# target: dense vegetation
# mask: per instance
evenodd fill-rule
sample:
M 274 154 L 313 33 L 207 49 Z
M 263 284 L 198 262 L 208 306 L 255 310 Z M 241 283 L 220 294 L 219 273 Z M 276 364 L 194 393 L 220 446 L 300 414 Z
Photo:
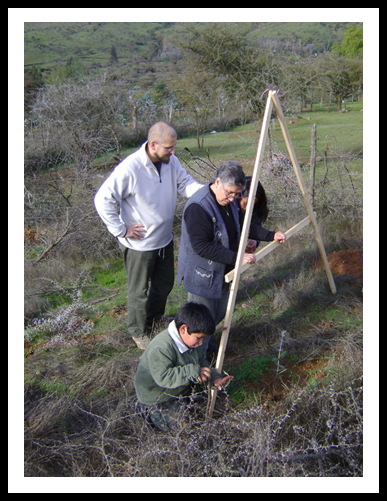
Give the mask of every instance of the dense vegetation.
M 222 25 L 217 33 L 218 60 L 206 61 L 209 40 L 215 41 L 213 29 L 170 23 L 25 23 L 26 72 L 30 85 L 26 86 L 25 177 L 25 477 L 363 477 L 363 307 L 362 264 L 363 168 L 361 51 L 349 57 L 339 53 L 347 23 L 254 23 L 226 31 Z M 92 196 L 113 167 L 140 144 L 150 123 L 157 119 L 170 120 L 178 132 L 177 157 L 198 182 L 207 182 L 224 160 L 238 159 L 248 175 L 254 163 L 266 88 L 280 82 L 291 137 L 306 180 L 309 184 L 312 124 L 317 126 L 316 172 L 314 190 L 314 206 L 327 253 L 334 256 L 341 252 L 356 253 L 358 260 L 353 268 L 333 269 L 337 292 L 333 296 L 319 262 L 319 253 L 311 227 L 305 229 L 242 276 L 224 366 L 235 378 L 224 397 L 219 399 L 213 419 L 195 415 L 186 416 L 187 425 L 174 434 L 156 433 L 135 416 L 134 376 L 141 353 L 125 335 L 126 277 L 117 245 L 95 213 Z M 270 212 L 265 227 L 285 231 L 305 217 L 305 207 L 275 116 L 272 119 L 261 178 L 268 195 Z M 186 299 L 184 288 L 175 286 L 168 300 L 166 315 L 173 315 Z M 255 95 L 249 98 L 247 84 L 258 52 L 262 57 Z M 185 201 L 179 199 L 174 228 L 175 251 L 178 256 L 180 217 Z M 226 63 L 234 43 L 234 54 L 242 71 L 232 74 Z M 186 92 L 194 83 L 200 85 L 200 105 Z M 155 336 L 164 325 L 155 326 Z

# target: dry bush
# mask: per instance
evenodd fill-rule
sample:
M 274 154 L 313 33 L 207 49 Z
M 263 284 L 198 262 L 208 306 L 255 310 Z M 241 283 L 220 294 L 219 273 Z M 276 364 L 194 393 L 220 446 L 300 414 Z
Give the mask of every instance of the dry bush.
M 286 399 L 270 406 L 250 403 L 242 409 L 233 407 L 226 395 L 218 397 L 213 419 L 205 419 L 205 404 L 201 413 L 186 412 L 179 428 L 169 433 L 157 431 L 135 413 L 134 376 L 139 360 L 119 337 L 109 336 L 89 345 L 84 343 L 72 348 L 65 358 L 59 358 L 54 350 L 45 353 L 45 358 L 29 360 L 29 373 L 39 372 L 40 391 L 36 383 L 25 386 L 25 476 L 102 477 L 106 476 L 127 477 L 157 477 L 180 476 L 190 477 L 331 476 L 362 476 L 362 401 L 361 332 L 349 332 L 336 341 L 338 356 L 331 361 L 327 368 L 327 377 L 317 385 L 302 387 L 294 386 Z M 64 393 L 44 390 L 49 383 L 53 387 L 60 382 L 68 386 Z
M 345 214 L 361 217 L 363 204 L 363 179 L 362 170 L 353 166 L 363 159 L 355 154 L 345 154 L 337 144 L 324 159 L 324 175 L 320 175 L 313 188 L 314 195 L 313 200 L 314 208 L 320 216 L 324 217 L 331 213 L 341 216 Z M 305 203 L 291 162 L 286 153 L 279 150 L 278 145 L 273 142 L 269 144 L 269 158 L 263 163 L 260 179 L 268 195 L 271 214 L 277 219 L 286 218 L 288 213 L 296 214 L 305 213 Z M 309 180 L 306 180 L 306 187 L 310 192 Z
M 60 398 L 40 402 L 44 410 L 39 417 L 39 430 L 31 425 L 26 435 L 25 476 L 126 476 L 143 477 L 194 476 L 198 477 L 323 476 L 362 476 L 362 388 L 360 379 L 352 382 L 351 386 L 343 390 L 336 389 L 333 383 L 328 387 L 313 391 L 294 389 L 290 399 L 282 408 L 269 411 L 264 406 L 256 406 L 244 411 L 229 410 L 210 420 L 193 420 L 171 433 L 158 432 L 148 426 L 134 413 L 134 397 L 108 398 L 90 403 Z

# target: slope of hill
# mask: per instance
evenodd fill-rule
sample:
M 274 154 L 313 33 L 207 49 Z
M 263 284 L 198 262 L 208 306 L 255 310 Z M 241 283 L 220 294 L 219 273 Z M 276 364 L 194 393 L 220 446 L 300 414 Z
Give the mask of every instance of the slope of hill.
M 172 41 L 184 32 L 186 23 L 103 22 L 67 22 L 63 23 L 53 22 L 26 22 L 24 34 L 25 60 L 25 67 L 35 65 L 48 72 L 58 66 L 62 66 L 72 58 L 84 64 L 87 69 L 94 70 L 110 67 L 120 68 L 134 75 L 147 73 L 156 74 L 159 67 L 179 59 L 179 52 Z M 333 43 L 341 42 L 344 33 L 350 23 L 314 23 L 306 22 L 279 23 L 251 23 L 251 41 L 260 41 L 274 50 L 283 50 L 290 53 L 310 53 L 330 50 Z M 148 83 L 153 83 L 151 77 Z

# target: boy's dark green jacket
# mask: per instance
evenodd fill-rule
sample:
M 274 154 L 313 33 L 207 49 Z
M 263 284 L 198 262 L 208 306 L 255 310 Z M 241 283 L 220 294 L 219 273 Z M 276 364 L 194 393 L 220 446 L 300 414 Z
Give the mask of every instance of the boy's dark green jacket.
M 179 396 L 189 395 L 191 383 L 198 384 L 201 367 L 209 367 L 209 363 L 200 348 L 189 349 L 181 342 L 173 321 L 168 328 L 156 336 L 150 343 L 143 353 L 135 377 L 135 388 L 138 400 L 145 405 L 150 405 L 167 401 Z M 221 376 L 215 369 L 211 368 L 211 381 Z

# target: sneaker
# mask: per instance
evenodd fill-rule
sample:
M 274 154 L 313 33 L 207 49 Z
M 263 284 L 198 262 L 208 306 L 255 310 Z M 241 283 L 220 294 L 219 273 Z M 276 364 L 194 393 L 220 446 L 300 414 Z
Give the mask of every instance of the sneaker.
M 132 337 L 133 340 L 138 348 L 144 351 L 149 344 L 151 340 L 148 336 L 144 336 L 140 337 Z

